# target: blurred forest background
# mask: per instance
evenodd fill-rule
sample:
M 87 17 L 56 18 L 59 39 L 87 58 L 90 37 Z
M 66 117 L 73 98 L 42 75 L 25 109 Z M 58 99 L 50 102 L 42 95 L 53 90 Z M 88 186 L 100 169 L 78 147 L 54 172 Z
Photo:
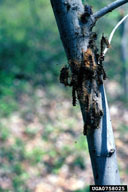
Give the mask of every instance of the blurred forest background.
M 67 62 L 63 47 L 61 42 L 53 13 L 49 0 L 0 0 L 0 192 L 87 192 L 89 184 L 93 184 L 93 179 L 86 139 L 82 134 L 83 126 L 79 106 L 72 107 L 71 96 L 71 90 L 59 84 L 59 74 L 60 70 Z M 113 38 L 111 47 L 105 59 L 104 64 L 108 77 L 105 83 L 108 97 L 117 149 L 118 161 L 121 179 L 122 184 L 128 184 L 128 152 L 127 148 L 128 142 L 128 94 L 127 90 L 128 66 L 128 26 L 128 20 L 126 25 L 121 25 Z M 98 33 L 98 46 L 103 32 L 108 38 L 113 28 L 122 17 L 128 13 L 128 4 L 101 19 L 94 30 Z M 94 12 L 113 1 L 107 0 L 103 1 L 99 0 L 90 0 L 82 2 L 92 5 Z

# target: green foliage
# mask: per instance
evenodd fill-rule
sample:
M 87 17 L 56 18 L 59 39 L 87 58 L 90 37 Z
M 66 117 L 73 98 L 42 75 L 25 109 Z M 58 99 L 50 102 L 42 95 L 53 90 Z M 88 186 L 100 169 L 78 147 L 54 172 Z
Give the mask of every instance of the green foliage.
M 78 140 L 78 141 L 75 142 L 75 144 L 76 150 L 81 151 L 79 150 L 83 150 L 87 151 L 88 149 L 87 141 L 86 140 L 84 135 L 81 135 Z
M 38 131 L 38 129 L 36 127 L 34 128 L 27 127 L 25 131 L 25 134 L 31 138 L 34 138 L 36 135 Z
M 12 192 L 10 190 L 2 189 L 0 186 L 0 192 Z
M 124 124 L 121 124 L 118 128 L 120 131 L 120 133 L 122 137 L 126 134 L 127 134 L 128 130 L 128 125 Z
M 64 54 L 62 46 L 58 38 L 58 34 L 55 22 L 50 4 L 46 1 L 37 0 L 36 2 L 31 0 L 27 1 L 26 0 L 20 1 L 12 0 L 11 2 L 6 0 L 0 3 L 1 8 L 0 21 L 0 77 L 1 81 L 0 90 L 0 115 L 4 116 L 10 115 L 17 107 L 14 96 L 16 91 L 21 88 L 21 83 L 18 81 L 29 81 L 35 84 L 40 83 L 44 85 L 53 81 L 57 81 L 58 72 L 60 67 L 56 65 L 57 63 L 62 64 L 64 61 Z M 45 7 L 45 9 L 42 8 Z M 54 48 L 57 47 L 57 49 Z
M 25 159 L 26 159 L 33 165 L 34 165 L 42 161 L 43 160 L 43 156 L 45 153 L 42 148 L 38 147 L 36 147 L 31 151 L 27 151 L 29 152 L 25 151 Z
M 55 60 L 58 60 L 58 62 L 62 63 L 63 50 L 60 42 L 57 37 L 57 29 L 55 26 L 55 22 L 50 4 L 45 1 L 28 1 L 24 0 L 19 2 L 14 0 L 10 1 L 12 2 L 6 1 L 1 4 L 2 8 L 2 12 L 0 18 L 1 22 L 0 41 L 1 46 L 0 51 L 0 55 L 2 59 L 0 63 L 2 70 L 15 75 L 19 74 L 19 73 L 24 75 L 26 79 L 30 79 L 34 80 L 38 82 L 49 81 L 53 80 L 54 76 L 50 76 L 50 71 L 55 75 L 57 74 Z M 42 9 L 45 5 L 45 9 L 42 11 Z M 53 48 L 57 46 L 57 50 Z M 34 74 L 34 79 L 32 78 Z
M 18 139 L 16 139 L 16 141 L 14 145 L 10 146 L 7 147 L 6 145 L 2 147 L 1 146 L 0 153 L 1 157 L 4 158 L 6 157 L 9 162 L 13 162 L 14 160 L 19 161 L 24 159 L 24 143 Z
M 90 192 L 89 186 L 85 187 L 84 189 L 80 189 L 73 192 Z
M 6 163 L 2 164 L 0 162 L 0 168 L 2 172 L 3 172 L 5 176 L 10 175 L 12 181 L 13 189 L 14 192 L 25 192 L 23 191 L 29 192 L 29 191 L 26 185 L 26 182 L 29 177 L 29 175 L 24 168 L 22 162 L 24 158 L 24 144 L 21 140 L 17 138 L 14 144 L 10 146 L 4 145 L 4 146 L 0 148 L 0 156 L 3 160 L 6 159 Z M 11 191 L 11 189 L 9 190 L 5 190 L 1 188 L 1 191 Z M 11 134 L 10 135 L 11 137 Z
M 85 165 L 84 158 L 83 157 L 79 155 L 80 156 L 77 156 L 74 160 L 73 165 L 79 167 L 81 169 L 85 169 Z
M 26 188 L 28 187 L 25 186 L 25 182 L 27 178 L 27 176 L 26 178 L 27 174 L 25 176 L 25 174 L 21 175 L 17 175 L 14 177 L 13 178 L 13 187 L 16 192 L 25 192 L 23 191 L 28 192 L 30 192 L 30 190 Z
M 52 84 L 58 83 L 58 79 L 59 73 L 61 66 L 66 63 L 66 59 L 63 47 L 59 37 L 58 31 L 52 9 L 49 1 L 41 0 L 34 1 L 28 0 L 19 1 L 15 0 L 5 0 L 0 3 L 1 8 L 0 21 L 0 77 L 1 81 L 0 90 L 0 116 L 6 116 L 10 115 L 13 111 L 17 110 L 17 104 L 15 100 L 15 95 L 20 92 L 24 90 L 23 83 L 24 85 L 28 81 L 34 85 L 40 84 L 44 86 Z M 114 78 L 119 81 L 121 78 L 122 71 L 120 63 L 121 63 L 120 54 L 116 54 L 120 51 L 120 34 L 119 29 L 113 40 L 111 50 L 108 54 L 108 59 L 106 59 L 105 64 L 106 70 L 109 78 Z M 119 11 L 114 11 L 107 16 L 100 20 L 94 30 L 97 31 L 99 42 L 103 32 L 108 37 L 112 29 L 118 21 L 120 17 Z M 101 2 L 100 0 L 95 1 L 91 0 L 83 1 L 84 5 L 87 3 L 93 6 L 94 12 L 107 4 L 112 1 Z M 113 70 L 113 66 L 115 68 L 116 65 L 116 70 Z M 100 26 L 102 26 L 102 31 L 100 27 Z
M 2 124 L 0 124 L 0 139 L 3 141 L 5 141 L 9 138 L 10 132 L 9 128 L 5 126 Z

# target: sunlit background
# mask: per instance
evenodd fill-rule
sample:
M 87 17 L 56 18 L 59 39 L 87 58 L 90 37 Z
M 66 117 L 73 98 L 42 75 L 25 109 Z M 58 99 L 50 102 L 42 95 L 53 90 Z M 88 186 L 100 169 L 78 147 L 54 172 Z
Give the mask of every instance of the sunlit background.
M 59 74 L 60 70 L 67 62 L 63 47 L 61 42 L 53 13 L 49 0 L 1 0 L 0 3 L 0 192 L 88 192 L 88 185 L 94 184 L 86 139 L 82 134 L 83 125 L 79 106 L 73 107 L 71 99 L 71 89 L 59 84 Z M 128 26 L 128 20 L 126 24 L 122 24 L 116 32 L 112 41 L 111 47 L 106 56 L 104 64 L 108 78 L 105 83 L 110 109 L 117 151 L 118 162 L 122 184 L 128 184 L 128 108 L 128 84 L 127 80 L 128 70 Z M 123 16 L 127 14 L 128 4 L 106 16 L 99 21 L 94 29 L 98 34 L 97 46 L 99 46 L 102 33 L 108 37 L 114 27 Z M 103 1 L 99 0 L 89 0 L 85 3 L 92 5 L 94 12 L 113 1 L 107 0 Z M 124 42 L 126 42 L 127 57 L 124 60 Z

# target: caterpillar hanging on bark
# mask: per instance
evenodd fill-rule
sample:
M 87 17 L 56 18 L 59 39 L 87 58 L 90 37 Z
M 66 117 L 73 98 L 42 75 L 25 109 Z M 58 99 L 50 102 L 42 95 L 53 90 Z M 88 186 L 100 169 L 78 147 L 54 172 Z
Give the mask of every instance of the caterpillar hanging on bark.
M 71 86 L 72 88 L 72 102 L 73 106 L 75 106 L 78 99 L 81 104 L 84 105 L 86 113 L 86 119 L 83 132 L 84 135 L 87 135 L 90 129 L 94 129 L 99 127 L 101 117 L 102 117 L 103 113 L 97 101 L 99 96 L 99 86 L 104 82 L 102 81 L 106 78 L 106 74 L 102 63 L 104 59 L 103 51 L 105 46 L 110 47 L 107 38 L 102 35 L 100 53 L 99 55 L 98 50 L 96 46 L 95 41 L 97 37 L 96 33 L 92 33 L 90 36 L 90 39 L 88 47 L 86 51 L 82 50 L 82 61 L 80 62 L 75 61 L 71 60 L 69 62 L 69 67 L 66 66 L 61 69 L 60 76 L 60 82 L 64 84 L 66 86 Z

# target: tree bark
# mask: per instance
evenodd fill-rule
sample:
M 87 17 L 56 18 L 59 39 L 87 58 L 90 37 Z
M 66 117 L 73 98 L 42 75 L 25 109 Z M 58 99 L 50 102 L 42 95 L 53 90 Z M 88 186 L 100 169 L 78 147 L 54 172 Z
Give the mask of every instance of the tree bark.
M 87 138 L 89 150 L 93 171 L 94 176 L 95 184 L 102 185 L 120 185 L 120 179 L 119 174 L 116 157 L 116 148 L 115 148 L 113 132 L 110 118 L 108 106 L 105 91 L 102 83 L 96 87 L 98 87 L 98 94 L 94 94 L 94 98 L 95 102 L 99 105 L 102 110 L 103 114 L 100 120 L 100 124 L 93 128 L 93 124 L 88 127 L 90 127 L 87 134 Z M 95 19 L 92 13 L 91 14 L 88 12 L 84 15 L 85 11 L 84 7 L 81 0 L 74 0 L 70 1 L 60 0 L 51 0 L 51 2 L 56 19 L 61 39 L 63 43 L 67 57 L 72 72 L 73 74 L 74 66 L 77 62 L 79 64 L 83 63 L 83 53 L 85 53 L 85 57 L 90 45 L 90 38 L 92 34 L 92 29 L 95 24 Z M 77 86 L 77 91 L 80 105 L 84 123 L 86 125 L 88 121 L 87 103 L 82 101 L 81 96 L 79 96 L 79 89 Z M 83 85 L 83 89 L 87 89 L 87 85 L 94 86 L 93 81 L 94 80 L 86 80 Z M 96 52 L 92 49 L 93 58 L 96 58 Z M 83 16 L 85 16 L 85 20 L 82 20 Z M 98 67 L 98 61 L 94 60 L 97 64 Z M 87 81 L 90 83 L 85 82 Z M 93 97 L 92 100 L 93 102 Z

